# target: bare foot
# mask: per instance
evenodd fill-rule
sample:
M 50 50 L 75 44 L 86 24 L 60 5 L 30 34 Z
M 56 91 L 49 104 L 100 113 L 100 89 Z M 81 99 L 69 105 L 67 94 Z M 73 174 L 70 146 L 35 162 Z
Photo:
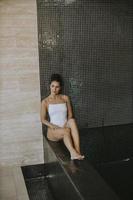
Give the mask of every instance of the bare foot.
M 75 159 L 79 160 L 83 160 L 84 159 L 84 155 L 82 155 L 76 152 L 75 152 L 71 154 L 71 160 L 75 160 Z

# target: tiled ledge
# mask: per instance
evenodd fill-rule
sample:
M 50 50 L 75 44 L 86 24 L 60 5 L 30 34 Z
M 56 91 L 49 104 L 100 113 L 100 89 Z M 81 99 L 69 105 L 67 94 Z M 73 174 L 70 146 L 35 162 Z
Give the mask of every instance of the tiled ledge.
M 115 193 L 112 190 L 105 182 L 95 169 L 92 167 L 88 160 L 78 161 L 79 160 L 72 161 L 71 162 L 70 157 L 64 146 L 62 142 L 51 142 L 47 140 L 44 135 L 44 159 L 46 163 L 53 163 L 51 162 L 57 163 L 60 165 L 64 173 L 78 194 L 79 198 L 79 199 L 90 200 L 117 200 L 119 199 Z M 58 174 L 56 174 L 56 169 L 51 168 L 53 169 L 51 171 L 49 168 L 49 178 L 51 175 L 51 173 L 58 176 Z M 62 190 L 65 190 L 59 181 L 58 185 L 61 189 L 57 192 L 62 194 Z M 53 193 L 55 189 L 53 184 L 51 187 Z M 60 195 L 61 194 L 58 194 L 58 200 Z M 74 200 L 72 198 L 68 198 L 70 199 Z

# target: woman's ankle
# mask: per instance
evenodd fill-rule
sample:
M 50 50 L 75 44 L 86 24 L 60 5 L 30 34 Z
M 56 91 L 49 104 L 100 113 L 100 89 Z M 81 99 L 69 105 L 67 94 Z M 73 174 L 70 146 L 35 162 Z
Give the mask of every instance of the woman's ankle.
M 75 148 L 76 152 L 79 154 L 81 154 L 81 152 L 79 148 Z

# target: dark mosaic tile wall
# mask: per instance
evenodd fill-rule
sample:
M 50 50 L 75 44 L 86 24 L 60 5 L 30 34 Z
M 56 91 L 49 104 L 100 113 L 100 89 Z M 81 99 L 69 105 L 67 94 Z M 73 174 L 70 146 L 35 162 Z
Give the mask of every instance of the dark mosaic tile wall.
M 75 115 L 79 126 L 82 127 L 96 127 L 120 124 L 133 123 L 132 95 L 133 97 L 132 78 L 132 73 L 133 33 L 133 5 L 131 0 L 78 0 L 37 0 L 38 20 L 39 53 L 40 67 L 41 98 L 47 97 L 49 91 L 48 82 L 49 78 L 52 73 L 60 73 L 63 77 L 65 84 L 64 93 L 68 94 L 71 98 Z

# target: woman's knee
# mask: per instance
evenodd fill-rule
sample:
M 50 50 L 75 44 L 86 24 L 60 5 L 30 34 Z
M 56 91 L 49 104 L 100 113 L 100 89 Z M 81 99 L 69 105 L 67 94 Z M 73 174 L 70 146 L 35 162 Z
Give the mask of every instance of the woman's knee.
M 68 120 L 68 124 L 69 126 L 73 124 L 76 124 L 76 122 L 74 118 L 72 118 Z
M 73 118 L 71 118 L 67 121 L 70 122 L 75 122 L 75 119 Z
M 69 129 L 71 128 L 66 127 L 68 128 L 64 128 L 64 132 L 63 130 L 64 134 L 65 135 L 70 135 L 71 130 Z

